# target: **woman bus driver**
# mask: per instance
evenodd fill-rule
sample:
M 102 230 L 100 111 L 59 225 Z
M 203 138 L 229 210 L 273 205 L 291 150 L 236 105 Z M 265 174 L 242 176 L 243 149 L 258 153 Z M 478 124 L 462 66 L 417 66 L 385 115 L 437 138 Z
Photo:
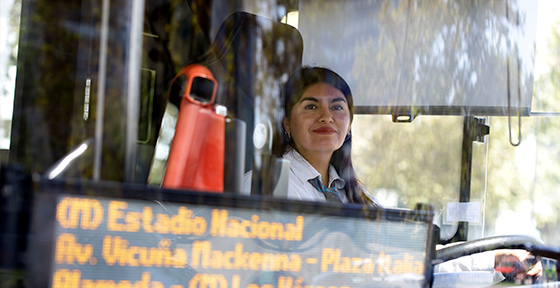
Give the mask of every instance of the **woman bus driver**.
M 278 156 L 290 161 L 290 170 L 288 190 L 288 198 L 296 200 L 368 204 L 377 207 L 381 207 L 377 199 L 365 191 L 358 180 L 351 161 L 351 125 L 353 118 L 353 100 L 349 86 L 338 74 L 328 69 L 316 67 L 303 67 L 294 73 L 284 85 L 283 91 L 285 114 L 283 125 L 285 138 L 281 145 L 274 147 L 274 153 Z M 435 266 L 435 272 L 484 271 L 493 271 L 506 256 L 515 256 L 520 262 L 526 259 L 529 253 L 522 250 L 496 250 L 459 258 Z M 540 261 L 525 273 L 530 276 L 542 276 L 542 266 Z M 244 191 L 250 191 L 251 173 L 247 172 L 244 181 Z
M 297 200 L 347 203 L 358 203 L 381 207 L 377 200 L 364 190 L 358 180 L 351 161 L 351 123 L 353 119 L 353 103 L 351 91 L 346 82 L 336 73 L 328 69 L 316 67 L 305 67 L 296 71 L 284 85 L 282 93 L 284 100 L 285 114 L 283 125 L 285 138 L 281 145 L 274 147 L 274 153 L 278 156 L 290 161 L 290 169 L 287 198 Z M 244 180 L 245 184 L 245 190 L 250 190 L 251 173 L 247 173 Z

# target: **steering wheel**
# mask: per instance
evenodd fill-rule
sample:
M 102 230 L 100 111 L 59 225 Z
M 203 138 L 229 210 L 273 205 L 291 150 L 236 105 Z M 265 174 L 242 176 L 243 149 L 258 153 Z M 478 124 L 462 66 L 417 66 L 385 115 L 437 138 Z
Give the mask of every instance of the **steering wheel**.
M 538 238 L 526 235 L 509 235 L 507 236 L 495 236 L 462 243 L 436 250 L 435 262 L 440 263 L 461 257 L 492 250 L 501 249 L 522 249 L 527 250 L 528 247 L 539 246 L 544 245 L 544 242 Z

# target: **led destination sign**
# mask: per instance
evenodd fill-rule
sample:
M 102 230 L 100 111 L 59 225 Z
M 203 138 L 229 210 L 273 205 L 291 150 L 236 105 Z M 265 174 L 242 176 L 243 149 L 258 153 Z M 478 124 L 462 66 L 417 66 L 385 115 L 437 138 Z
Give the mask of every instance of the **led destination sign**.
M 322 287 L 326 288 L 369 287 L 377 283 L 397 283 L 401 281 L 418 286 L 424 285 L 425 259 L 428 225 L 418 221 L 383 221 L 357 218 L 286 212 L 172 203 L 139 200 L 58 196 L 56 203 L 56 217 L 54 230 L 52 267 L 50 283 L 53 288 L 133 287 L 138 288 L 303 288 Z

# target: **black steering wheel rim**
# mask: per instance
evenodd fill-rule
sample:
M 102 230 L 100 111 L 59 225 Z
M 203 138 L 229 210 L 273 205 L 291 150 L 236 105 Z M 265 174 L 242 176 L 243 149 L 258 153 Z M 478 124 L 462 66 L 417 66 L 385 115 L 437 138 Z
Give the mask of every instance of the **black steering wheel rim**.
M 439 263 L 470 255 L 477 253 L 500 249 L 526 249 L 527 246 L 538 245 L 544 245 L 543 241 L 535 237 L 526 235 L 506 235 L 504 236 L 497 236 L 484 238 L 458 244 L 436 250 L 435 260 Z

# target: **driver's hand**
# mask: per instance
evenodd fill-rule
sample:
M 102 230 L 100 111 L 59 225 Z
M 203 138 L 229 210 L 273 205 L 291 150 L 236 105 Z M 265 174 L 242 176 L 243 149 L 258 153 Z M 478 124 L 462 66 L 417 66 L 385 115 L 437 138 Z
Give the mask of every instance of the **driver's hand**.
M 524 250 L 511 250 L 496 250 L 495 263 L 495 269 L 498 271 L 511 269 L 514 274 L 514 277 L 520 276 L 521 278 L 525 278 L 525 276 L 532 276 L 538 278 L 542 276 L 542 265 L 540 261 L 534 263 L 533 258 L 529 252 Z M 522 269 L 514 269 L 517 267 Z

